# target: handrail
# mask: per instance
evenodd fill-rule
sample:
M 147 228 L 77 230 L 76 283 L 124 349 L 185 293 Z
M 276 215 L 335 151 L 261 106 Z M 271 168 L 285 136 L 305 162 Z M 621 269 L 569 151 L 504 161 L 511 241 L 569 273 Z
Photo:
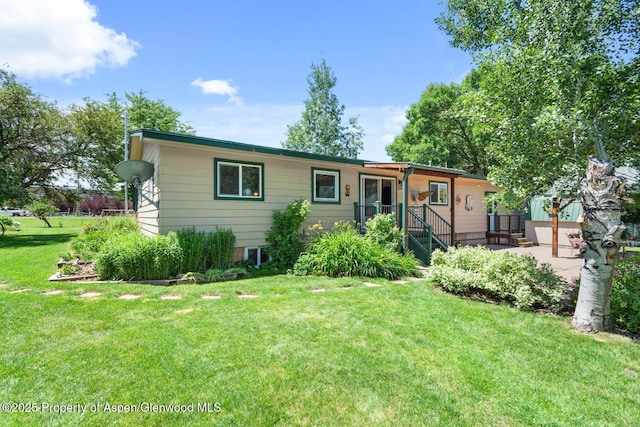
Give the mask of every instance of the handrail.
M 431 224 L 428 223 L 418 215 L 410 209 L 408 212 L 410 218 L 408 228 L 408 233 L 420 233 L 423 237 L 427 239 L 427 249 L 431 252 L 432 241 L 437 242 L 445 251 L 450 245 L 450 235 L 441 235 L 435 232 L 435 227 Z M 413 223 L 418 222 L 417 226 Z
M 438 242 L 445 249 L 453 244 L 452 228 L 451 224 L 426 204 L 419 206 L 411 206 L 408 211 L 412 213 L 417 217 L 421 217 L 423 221 L 430 225 L 433 229 L 433 233 L 434 237 Z M 420 213 L 416 213 L 417 210 Z

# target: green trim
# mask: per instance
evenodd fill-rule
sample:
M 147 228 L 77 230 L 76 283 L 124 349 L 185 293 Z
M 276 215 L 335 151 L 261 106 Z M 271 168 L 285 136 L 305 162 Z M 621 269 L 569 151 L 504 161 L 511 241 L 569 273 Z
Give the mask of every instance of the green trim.
M 265 175 L 264 167 L 264 163 L 260 163 L 227 159 L 214 158 L 214 200 L 231 200 L 254 201 L 264 201 L 264 190 L 265 186 L 264 173 Z M 241 196 L 219 195 L 218 165 L 220 162 L 238 165 L 239 167 L 243 165 L 260 167 L 260 197 L 248 196 Z
M 435 184 L 442 184 L 446 185 L 447 192 L 446 203 L 437 202 L 433 202 L 431 198 L 431 196 L 429 196 L 429 205 L 440 206 L 448 206 L 449 204 L 449 183 L 447 182 L 442 181 L 430 180 L 429 183 L 429 191 L 431 191 L 431 187 L 432 183 Z
M 344 158 L 320 154 L 300 152 L 291 150 L 269 147 L 254 145 L 249 144 L 195 136 L 191 135 L 163 132 L 147 129 L 133 131 L 132 135 L 139 136 L 143 139 L 147 138 L 173 142 L 190 144 L 241 151 L 292 157 L 315 160 L 356 165 L 362 166 L 365 162 L 364 160 Z
M 341 170 L 323 168 L 313 167 L 311 169 L 311 202 L 318 204 L 341 204 Z M 337 181 L 335 186 L 335 190 L 337 195 L 337 200 L 331 200 L 327 199 L 323 200 L 316 200 L 315 189 L 316 189 L 315 180 L 316 172 L 328 172 L 332 174 L 335 173 L 337 174 Z

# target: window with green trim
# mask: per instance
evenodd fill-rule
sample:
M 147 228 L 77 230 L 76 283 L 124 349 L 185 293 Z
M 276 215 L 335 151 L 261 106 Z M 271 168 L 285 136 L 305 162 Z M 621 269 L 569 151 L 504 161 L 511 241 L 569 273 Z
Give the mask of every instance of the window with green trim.
M 214 163 L 216 185 L 215 186 L 215 198 L 226 199 L 235 199 L 264 200 L 263 193 L 263 173 L 264 165 L 260 163 L 241 162 L 237 161 L 216 159 Z
M 312 168 L 312 194 L 313 192 L 312 202 L 319 203 L 340 203 L 340 172 L 336 170 L 328 170 Z
M 430 205 L 448 205 L 448 184 L 445 182 L 430 181 L 429 185 L 430 190 L 432 193 L 430 196 Z

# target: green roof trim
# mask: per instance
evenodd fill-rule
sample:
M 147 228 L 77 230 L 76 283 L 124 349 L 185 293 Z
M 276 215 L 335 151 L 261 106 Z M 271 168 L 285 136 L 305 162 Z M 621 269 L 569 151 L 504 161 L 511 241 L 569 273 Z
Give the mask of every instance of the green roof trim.
M 249 144 L 223 140 L 169 132 L 165 132 L 149 129 L 140 129 L 131 132 L 131 136 L 140 136 L 141 139 L 148 138 L 180 143 L 192 144 L 197 145 L 235 150 L 280 156 L 285 156 L 313 160 L 325 161 L 356 165 L 362 165 L 367 161 L 359 159 L 352 159 L 320 154 L 301 152 L 292 150 L 270 147 Z

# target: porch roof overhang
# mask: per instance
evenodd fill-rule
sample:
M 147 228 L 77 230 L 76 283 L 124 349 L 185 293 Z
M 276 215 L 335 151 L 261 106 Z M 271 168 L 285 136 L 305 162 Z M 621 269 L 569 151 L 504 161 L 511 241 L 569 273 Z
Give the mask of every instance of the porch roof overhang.
M 412 169 L 414 174 L 419 175 L 424 175 L 447 178 L 455 178 L 466 174 L 466 172 L 461 170 L 449 168 L 426 165 L 416 163 L 402 162 L 391 162 L 387 163 L 373 162 L 366 162 L 362 165 L 367 168 L 390 170 L 401 172 L 405 172 Z

